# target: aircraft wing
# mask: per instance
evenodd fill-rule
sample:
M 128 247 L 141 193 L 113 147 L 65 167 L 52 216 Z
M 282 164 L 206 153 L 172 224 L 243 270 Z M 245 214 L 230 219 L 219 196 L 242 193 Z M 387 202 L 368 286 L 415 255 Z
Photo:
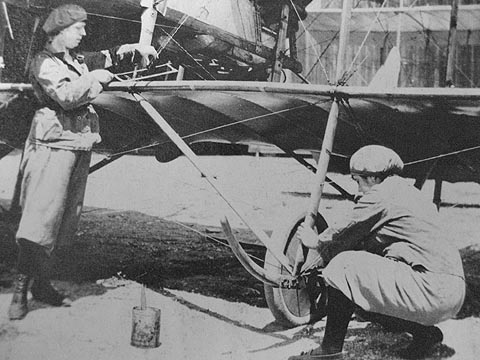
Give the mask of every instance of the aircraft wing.
M 128 134 L 134 134 L 136 129 L 141 129 L 138 133 L 139 138 L 157 141 L 167 147 L 170 142 L 156 127 L 127 91 L 136 91 L 149 101 L 182 137 L 189 143 L 208 141 L 234 143 L 268 143 L 288 151 L 304 149 L 316 151 L 320 150 L 329 110 L 334 97 L 340 100 L 340 112 L 333 152 L 331 170 L 344 172 L 348 170 L 348 157 L 360 147 L 374 143 L 388 146 L 396 150 L 407 163 L 416 162 L 406 167 L 406 173 L 409 177 L 420 178 L 427 175 L 452 182 L 480 180 L 480 143 L 480 89 L 430 88 L 402 88 L 381 92 L 366 88 L 321 86 L 317 85 L 240 82 L 199 81 L 195 82 L 178 82 L 136 83 L 133 88 L 121 83 L 113 84 L 110 90 L 99 97 L 96 103 L 104 119 L 115 127 L 104 131 L 105 142 L 113 144 L 122 139 L 124 126 L 129 129 Z M 117 127 L 118 120 L 124 125 Z
M 369 144 L 381 144 L 395 149 L 407 163 L 405 175 L 415 178 L 437 178 L 451 182 L 464 181 L 480 182 L 480 89 L 430 88 L 399 88 L 382 92 L 362 87 L 335 87 L 315 85 L 250 82 L 195 81 L 129 82 L 112 83 L 109 90 L 99 96 L 94 104 L 100 116 L 103 140 L 99 148 L 115 154 L 152 145 L 159 160 L 170 160 L 181 154 L 144 111 L 130 92 L 136 92 L 149 101 L 187 143 L 216 142 L 239 144 L 261 143 L 274 145 L 286 151 L 305 150 L 320 151 L 321 145 L 330 107 L 333 99 L 340 102 L 340 111 L 330 171 L 348 172 L 348 157 L 360 147 Z M 1 110 L 0 138 L 11 144 L 19 144 L 26 134 L 25 126 L 29 110 L 19 105 L 15 108 L 11 102 L 9 111 Z

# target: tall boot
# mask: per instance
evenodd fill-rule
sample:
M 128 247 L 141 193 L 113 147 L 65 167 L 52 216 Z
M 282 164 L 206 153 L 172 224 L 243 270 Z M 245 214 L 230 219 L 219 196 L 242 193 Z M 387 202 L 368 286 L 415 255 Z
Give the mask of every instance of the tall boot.
M 437 326 L 427 326 L 417 323 L 403 320 L 404 322 L 405 331 L 411 334 L 413 338 L 410 344 L 405 348 L 400 351 L 400 355 L 404 358 L 411 359 L 418 359 L 426 357 L 432 350 L 435 345 L 442 343 L 443 339 L 443 333 Z
M 355 308 L 355 304 L 339 290 L 338 290 L 329 286 L 328 291 L 327 318 L 325 333 L 321 347 L 324 352 L 331 354 L 342 352 L 345 337 L 347 332 L 348 326 Z
M 411 334 L 413 338 L 409 346 L 400 351 L 400 355 L 404 358 L 414 359 L 419 358 L 424 358 L 432 349 L 435 345 L 441 343 L 443 340 L 443 334 L 439 328 L 435 326 L 427 326 L 414 322 L 378 313 L 364 312 L 361 315 L 368 320 L 380 324 L 388 331 L 397 332 L 407 332 Z
M 354 303 L 340 291 L 331 287 L 327 287 L 328 296 L 327 311 L 327 318 L 324 338 L 320 347 L 307 353 L 302 353 L 301 355 L 289 357 L 289 360 L 302 360 L 325 359 L 343 359 L 343 346 L 349 323 L 355 307 Z
M 33 284 L 31 288 L 32 297 L 36 300 L 53 306 L 71 306 L 72 301 L 64 295 L 57 291 L 50 282 L 50 276 L 51 258 L 41 246 L 39 246 L 36 251 L 35 256 L 35 262 L 36 270 L 33 281 Z
M 28 275 L 19 273 L 17 276 L 14 287 L 14 293 L 8 311 L 8 315 L 10 320 L 19 320 L 24 318 L 28 312 L 27 297 L 28 286 L 30 279 Z
M 28 288 L 32 273 L 32 269 L 34 261 L 33 244 L 29 241 L 22 239 L 17 240 L 18 247 L 17 270 L 18 274 L 15 280 L 14 292 L 10 306 L 8 310 L 8 315 L 10 320 L 19 320 L 24 318 L 28 312 L 27 297 Z

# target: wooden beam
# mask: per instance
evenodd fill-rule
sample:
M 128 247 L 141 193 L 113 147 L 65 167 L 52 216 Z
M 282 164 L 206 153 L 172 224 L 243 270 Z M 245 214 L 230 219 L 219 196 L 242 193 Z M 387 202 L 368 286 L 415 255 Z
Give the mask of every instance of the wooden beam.
M 447 55 L 447 62 L 445 74 L 445 82 L 444 86 L 450 86 L 454 85 L 454 77 L 456 45 L 457 20 L 458 14 L 458 0 L 452 0 L 452 5 L 450 19 L 450 25 L 448 38 Z

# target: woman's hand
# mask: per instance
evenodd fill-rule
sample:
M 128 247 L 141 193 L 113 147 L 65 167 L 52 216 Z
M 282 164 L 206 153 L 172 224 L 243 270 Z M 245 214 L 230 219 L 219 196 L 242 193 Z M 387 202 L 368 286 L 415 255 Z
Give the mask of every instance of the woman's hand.
M 141 57 L 141 61 L 140 63 L 141 67 L 147 67 L 152 61 L 157 59 L 158 55 L 157 51 L 156 50 L 153 46 L 136 44 L 135 49 L 140 55 Z
M 158 58 L 158 54 L 154 47 L 149 45 L 144 45 L 137 43 L 132 44 L 127 44 L 121 45 L 118 49 L 116 53 L 121 61 L 127 53 L 132 55 L 132 61 L 135 57 L 135 53 L 137 53 L 141 59 L 140 58 L 139 64 L 142 68 L 147 66 L 154 60 Z
M 303 245 L 309 248 L 313 249 L 318 247 L 318 241 L 319 243 L 318 235 L 315 230 L 314 230 L 310 227 L 305 225 L 305 223 L 302 223 L 299 227 L 297 231 L 297 235 L 302 242 Z
M 113 80 L 114 76 L 112 73 L 107 70 L 101 69 L 96 69 L 98 70 L 93 70 L 89 73 L 95 77 L 95 79 L 103 85 L 107 85 L 108 84 Z

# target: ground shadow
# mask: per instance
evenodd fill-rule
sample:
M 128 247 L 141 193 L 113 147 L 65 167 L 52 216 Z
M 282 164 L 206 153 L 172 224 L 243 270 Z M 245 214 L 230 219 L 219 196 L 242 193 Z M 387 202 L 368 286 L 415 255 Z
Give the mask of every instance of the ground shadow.
M 142 283 L 153 289 L 165 288 L 196 292 L 208 296 L 214 296 L 227 300 L 245 302 L 252 305 L 266 307 L 262 285 L 245 271 L 233 254 L 225 244 L 209 237 L 205 228 L 194 224 L 181 224 L 164 220 L 133 211 L 114 211 L 102 209 L 86 209 L 82 217 L 76 237 L 68 246 L 59 246 L 53 257 L 52 278 L 56 280 L 56 286 L 64 288 L 74 299 L 83 296 L 97 294 L 100 290 L 94 285 L 96 280 L 119 276 Z M 5 217 L 0 224 L 1 241 L 0 246 L 0 285 L 3 292 L 11 291 L 16 255 L 16 248 L 11 227 Z M 256 258 L 263 259 L 265 249 L 253 246 L 247 250 Z M 251 241 L 252 234 L 245 230 L 234 230 L 240 240 Z
M 206 296 L 212 296 L 231 301 L 240 301 L 252 305 L 266 307 L 263 285 L 247 273 L 224 242 L 218 241 L 222 234 L 219 229 L 206 228 L 197 224 L 184 224 L 168 221 L 155 217 L 132 211 L 118 211 L 103 209 L 89 208 L 84 211 L 76 237 L 68 247 L 59 247 L 54 256 L 54 265 L 52 277 L 73 297 L 83 296 L 101 293 L 101 288 L 95 287 L 95 281 L 113 276 L 120 276 L 145 284 L 153 289 L 165 288 L 196 292 Z M 478 316 L 480 312 L 480 248 L 474 246 L 461 250 L 467 281 L 467 297 L 458 317 Z M 16 254 L 13 220 L 4 214 L 0 218 L 0 292 L 11 292 Z M 247 230 L 235 229 L 235 235 L 241 241 L 252 243 L 255 236 Z M 264 259 L 264 248 L 252 246 L 247 249 L 255 258 Z M 216 237 L 208 235 L 213 232 Z

